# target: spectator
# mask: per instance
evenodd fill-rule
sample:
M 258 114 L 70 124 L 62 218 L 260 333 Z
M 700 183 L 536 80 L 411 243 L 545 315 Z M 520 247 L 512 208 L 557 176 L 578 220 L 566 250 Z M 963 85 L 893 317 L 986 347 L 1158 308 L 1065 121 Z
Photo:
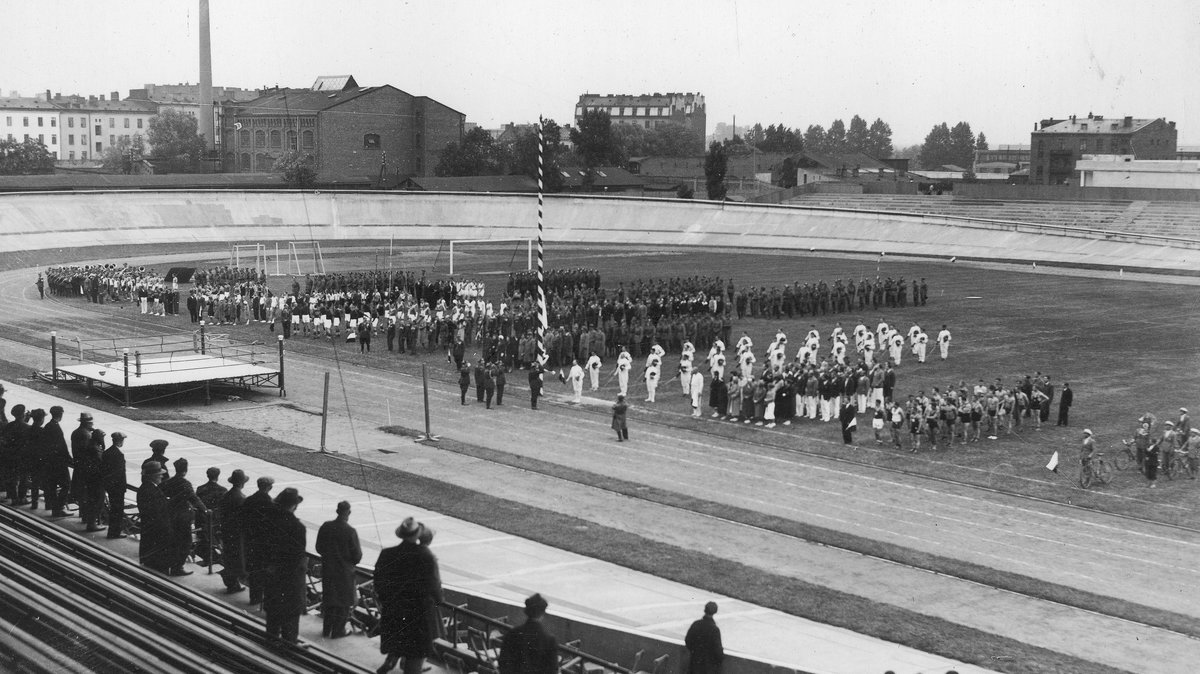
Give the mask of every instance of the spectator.
M 196 488 L 196 495 L 204 505 L 206 510 L 197 512 L 195 523 L 198 531 L 197 540 L 197 549 L 202 565 L 208 566 L 215 561 L 214 552 L 220 542 L 220 525 L 217 515 L 221 500 L 227 491 L 218 481 L 220 474 L 220 467 L 209 467 L 206 471 L 207 482 Z
M 298 642 L 299 616 L 306 612 L 307 562 L 306 541 L 307 529 L 294 514 L 297 506 L 304 500 L 293 486 L 282 490 L 276 498 L 272 509 L 266 511 L 269 529 L 268 550 L 269 572 L 266 579 L 263 607 L 266 614 L 266 632 L 268 639 L 294 643 Z
M 1056 426 L 1069 426 L 1069 411 L 1073 401 L 1073 392 L 1070 387 L 1069 383 L 1064 383 L 1062 392 L 1060 394 L 1058 416 Z
M 99 522 L 105 496 L 105 490 L 101 472 L 102 456 L 105 449 L 105 432 L 100 429 L 92 429 L 89 443 L 76 465 L 83 493 L 83 501 L 80 509 L 87 532 L 97 532 L 106 529 Z
M 109 507 L 108 530 L 107 539 L 119 539 L 128 536 L 123 532 L 126 485 L 126 460 L 122 450 L 126 435 L 119 431 L 111 435 L 111 445 L 102 453 L 100 468 L 102 487 L 107 496 Z
M 268 563 L 268 552 L 266 542 L 269 531 L 268 513 L 273 506 L 270 492 L 274 483 L 273 478 L 264 476 L 257 479 L 258 491 L 246 498 L 239 512 L 239 516 L 245 548 L 245 565 L 248 576 L 249 594 L 249 604 L 255 605 L 263 602 Z
M 226 594 L 234 594 L 246 590 L 242 582 L 246 575 L 245 554 L 241 508 L 246 498 L 243 492 L 243 487 L 248 479 L 242 469 L 235 469 L 228 479 L 231 487 L 219 500 L 216 517 L 219 524 L 222 548 L 222 569 L 220 573 L 226 589 Z
M 172 548 L 171 521 L 168 502 L 159 486 L 167 473 L 155 462 L 145 462 L 142 466 L 142 481 L 137 496 L 138 511 L 141 522 L 141 530 L 139 544 L 139 560 L 142 565 L 153 570 L 165 573 L 169 572 Z
M 340 638 L 347 635 L 346 627 L 350 614 L 357 602 L 356 583 L 357 564 L 361 561 L 362 553 L 357 532 L 348 522 L 351 511 L 351 504 L 344 500 L 337 504 L 335 519 L 322 524 L 317 534 L 316 551 L 321 557 L 323 637 Z
M 71 457 L 61 425 L 64 409 L 60 406 L 54 406 L 49 409 L 51 419 L 43 429 L 43 492 L 45 493 L 46 505 L 52 512 L 51 517 L 68 517 L 65 507 L 69 497 Z
M 548 633 L 543 625 L 548 603 L 539 593 L 526 598 L 524 612 L 527 618 L 524 624 L 510 630 L 505 636 L 498 660 L 499 674 L 555 674 L 558 670 L 558 661 L 557 642 L 554 636 Z
M 163 482 L 161 489 L 168 500 L 172 519 L 172 562 L 168 573 L 172 576 L 188 576 L 193 572 L 183 567 L 192 553 L 193 539 L 192 534 L 197 512 L 207 513 L 207 508 L 196 495 L 195 491 L 187 477 L 188 471 L 188 460 L 180 457 L 173 464 L 177 474 Z
M 70 439 L 71 461 L 75 469 L 70 491 L 69 500 L 82 505 L 85 501 L 83 495 L 84 491 L 82 481 L 84 475 L 80 470 L 84 462 L 83 457 L 89 446 L 94 423 L 92 415 L 87 412 L 82 412 L 79 418 L 79 425 L 72 433 Z M 79 514 L 82 518 L 86 514 L 81 506 Z
M 625 396 L 619 394 L 615 403 L 612 407 L 612 419 L 611 426 L 616 433 L 619 442 L 628 439 L 627 418 L 628 405 L 625 401 Z
M 436 607 L 443 597 L 437 560 L 428 547 L 420 544 L 421 525 L 409 516 L 395 531 L 402 542 L 398 545 L 381 551 L 375 567 L 374 583 L 381 609 L 380 636 L 380 648 L 386 659 L 376 672 L 384 674 L 394 668 L 400 659 L 404 658 L 403 674 L 421 674 L 425 658 L 432 654 L 433 640 L 437 632 Z
M 720 674 L 724 656 L 720 630 L 713 617 L 718 611 L 717 603 L 709 601 L 705 606 L 703 617 L 693 622 L 685 636 L 685 645 L 689 653 L 688 674 Z

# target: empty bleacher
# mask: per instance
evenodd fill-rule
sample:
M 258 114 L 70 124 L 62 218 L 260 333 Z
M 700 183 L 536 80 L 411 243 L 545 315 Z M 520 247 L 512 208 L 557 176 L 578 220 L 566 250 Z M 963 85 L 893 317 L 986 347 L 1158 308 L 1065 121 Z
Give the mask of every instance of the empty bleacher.
M 1071 227 L 1200 240 L 1200 202 L 1134 201 L 1050 201 L 977 199 L 952 196 L 814 193 L 799 195 L 784 203 L 798 206 L 906 213 Z

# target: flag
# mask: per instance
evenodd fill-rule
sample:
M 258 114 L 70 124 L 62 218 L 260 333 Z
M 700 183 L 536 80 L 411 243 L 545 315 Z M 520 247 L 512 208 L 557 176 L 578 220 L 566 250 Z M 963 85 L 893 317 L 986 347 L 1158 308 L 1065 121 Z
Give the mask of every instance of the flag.
M 1056 473 L 1058 472 L 1057 468 L 1059 463 L 1059 452 L 1055 451 L 1052 455 L 1046 467 L 1049 470 Z
M 243 125 L 239 122 L 236 122 L 234 125 L 235 130 L 241 130 Z
M 852 418 L 847 425 L 848 430 L 849 429 L 856 429 L 857 425 L 857 421 L 856 418 Z

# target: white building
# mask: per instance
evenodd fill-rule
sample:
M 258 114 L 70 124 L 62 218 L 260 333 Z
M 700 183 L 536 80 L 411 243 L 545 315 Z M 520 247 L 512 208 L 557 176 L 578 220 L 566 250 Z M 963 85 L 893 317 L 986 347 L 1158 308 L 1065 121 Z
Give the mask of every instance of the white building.
M 0 98 L 0 138 L 22 142 L 27 139 L 39 140 L 55 158 L 59 158 L 61 134 L 59 111 L 57 106 L 36 98 L 23 98 Z
M 1079 186 L 1084 187 L 1125 187 L 1187 189 L 1200 189 L 1200 160 L 1135 160 L 1132 155 L 1086 155 L 1076 161 L 1076 169 L 1079 173 Z

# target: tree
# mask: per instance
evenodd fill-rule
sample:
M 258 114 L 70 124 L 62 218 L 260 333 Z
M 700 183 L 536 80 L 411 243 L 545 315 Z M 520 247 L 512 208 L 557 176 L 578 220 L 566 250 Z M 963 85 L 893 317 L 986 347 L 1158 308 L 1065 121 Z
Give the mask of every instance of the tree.
M 281 173 L 284 180 L 288 185 L 297 188 L 305 188 L 313 186 L 316 182 L 317 176 L 314 159 L 311 154 L 301 154 L 294 150 L 289 150 L 276 160 L 273 167 L 275 171 Z
M 878 117 L 869 127 L 867 135 L 867 149 L 863 151 L 870 156 L 880 159 L 891 157 L 893 152 L 892 137 L 892 131 L 889 125 Z
M 166 160 L 167 164 L 179 170 L 186 170 L 190 168 L 203 157 L 205 150 L 205 139 L 197 133 L 198 126 L 196 118 L 173 109 L 165 109 L 150 119 L 147 139 L 152 149 L 152 156 L 157 159 Z
M 980 132 L 976 139 L 975 148 L 976 150 L 985 151 L 989 149 L 988 142 L 984 133 Z
M 847 142 L 845 126 L 841 119 L 836 119 L 831 125 L 826 133 L 827 154 L 844 154 L 847 150 Z
M 619 154 L 625 158 L 658 154 L 649 149 L 651 132 L 638 124 L 617 124 L 612 126 L 612 134 L 615 141 L 620 150 Z
M 545 192 L 560 192 L 563 185 L 563 177 L 561 171 L 563 158 L 566 153 L 561 142 L 561 128 L 553 119 L 544 119 L 541 124 L 543 139 L 543 184 Z M 536 179 L 538 164 L 538 134 L 536 129 L 520 133 L 511 151 L 513 156 L 511 170 L 512 174 L 523 175 Z
M 656 156 L 679 157 L 695 156 L 698 149 L 703 149 L 703 139 L 700 134 L 681 124 L 675 123 L 664 123 L 649 132 L 646 136 L 645 154 Z M 630 150 L 625 153 L 625 157 L 638 156 Z
M 802 151 L 803 141 L 800 135 L 782 123 L 777 125 L 772 124 L 764 131 L 762 140 L 754 144 L 762 152 L 778 152 L 785 153 Z
M 856 114 L 851 120 L 849 128 L 846 134 L 846 139 L 847 149 L 853 152 L 857 152 L 868 153 L 869 136 L 869 132 L 866 120 Z
M 934 126 L 925 138 L 918 160 L 922 168 L 933 170 L 943 165 L 953 163 L 950 135 L 950 130 L 947 124 L 944 122 Z
M 676 192 L 678 199 L 685 199 L 689 200 L 694 198 L 694 190 L 692 186 L 686 183 L 681 183 L 677 188 Z
M 491 175 L 497 175 L 503 172 L 499 149 L 489 132 L 480 127 L 475 127 L 465 135 L 461 141 L 447 144 L 439 156 L 439 162 L 434 171 L 437 176 L 448 177 Z
M 704 166 L 708 199 L 722 202 L 726 197 L 727 189 L 724 181 L 727 171 L 728 158 L 724 146 L 714 142 L 710 147 L 705 159 Z
M 823 154 L 827 153 L 827 135 L 825 129 L 820 125 L 810 125 L 805 132 L 803 138 L 803 145 L 811 152 L 818 154 Z
M 796 187 L 797 182 L 797 162 L 791 157 L 786 157 L 783 161 L 780 168 L 780 178 L 779 187 L 784 188 Z
M 606 111 L 597 110 L 583 113 L 576 127 L 571 130 L 570 137 L 586 167 L 591 168 L 607 165 L 625 165 L 628 156 L 622 156 L 622 149 L 613 131 L 610 116 Z
M 760 123 L 755 123 L 751 128 L 746 131 L 745 136 L 746 142 L 756 146 L 758 146 L 766 140 L 766 133 Z
M 145 151 L 144 143 L 140 134 L 130 140 L 120 138 L 115 145 L 111 145 L 105 149 L 101 158 L 101 167 L 111 173 L 130 174 L 139 173 L 138 168 L 141 164 Z
M 31 138 L 23 141 L 9 140 L 0 140 L 0 175 L 26 175 L 52 173 L 54 169 L 54 160 L 43 143 Z
M 966 168 L 970 168 L 974 161 L 975 137 L 969 123 L 963 121 L 956 124 L 950 131 L 950 150 L 952 159 L 949 163 Z

